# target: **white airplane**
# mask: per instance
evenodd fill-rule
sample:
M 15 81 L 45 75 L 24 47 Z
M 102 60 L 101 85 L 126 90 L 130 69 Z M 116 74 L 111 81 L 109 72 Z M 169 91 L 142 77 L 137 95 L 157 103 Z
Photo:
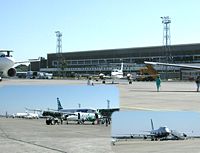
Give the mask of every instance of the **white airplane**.
M 15 67 L 21 64 L 22 63 L 28 63 L 27 61 L 25 62 L 15 62 L 14 58 L 12 57 L 11 52 L 14 52 L 11 50 L 0 50 L 0 81 L 2 81 L 2 77 L 12 77 L 16 75 L 16 71 Z
M 39 114 L 35 113 L 28 113 L 26 117 L 25 115 L 25 118 L 30 119 L 39 119 Z
M 0 81 L 2 80 L 2 76 L 7 77 L 12 77 L 16 75 L 16 71 L 14 67 L 15 62 L 14 59 L 10 53 L 14 51 L 8 50 L 0 50 Z
M 23 117 L 27 116 L 27 112 L 25 113 L 17 113 L 12 115 L 13 119 L 14 118 L 16 117 L 17 118 L 25 118 Z
M 124 77 L 123 74 L 123 65 L 125 64 L 121 63 L 121 68 L 119 69 L 113 69 L 111 73 L 111 78 L 114 79 L 120 79 Z
M 17 113 L 12 115 L 13 118 L 20 118 L 33 119 L 39 119 L 39 114 L 35 113 L 32 113 L 27 112 L 23 113 Z
M 105 83 L 105 80 L 108 79 L 112 79 L 112 83 L 116 82 L 115 81 L 115 80 L 120 79 L 129 79 L 127 80 L 131 81 L 131 76 L 132 78 L 131 74 L 127 74 L 127 76 L 124 76 L 123 70 L 124 64 L 125 63 L 121 63 L 121 68 L 119 69 L 114 69 L 111 71 L 111 75 L 109 76 L 107 76 L 102 73 L 99 74 L 99 78 L 103 80 L 102 84 L 103 83 Z

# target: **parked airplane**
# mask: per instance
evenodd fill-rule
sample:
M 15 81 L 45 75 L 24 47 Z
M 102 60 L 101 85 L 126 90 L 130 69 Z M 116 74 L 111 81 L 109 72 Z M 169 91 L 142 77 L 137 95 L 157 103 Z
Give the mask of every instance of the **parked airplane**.
M 111 78 L 114 79 L 120 79 L 124 77 L 123 74 L 123 68 L 124 64 L 122 62 L 121 64 L 121 68 L 119 69 L 113 69 L 111 73 Z
M 112 143 L 114 146 L 116 142 L 120 140 L 135 139 L 133 138 L 137 139 L 141 139 L 141 138 L 145 140 L 149 138 L 152 140 L 150 141 L 165 140 L 185 140 L 187 136 L 185 133 L 180 133 L 174 130 L 171 130 L 167 127 L 165 126 L 157 128 L 159 129 L 154 129 L 154 127 L 152 119 L 151 120 L 151 131 L 146 131 L 144 132 L 149 132 L 149 134 L 129 134 L 129 137 L 127 134 L 122 136 L 113 136 Z
M 62 122 L 62 120 L 66 120 L 68 125 L 68 121 L 74 121 L 78 123 L 78 124 L 83 123 L 86 121 L 92 122 L 93 125 L 96 120 L 101 118 L 101 116 L 97 110 L 95 109 L 90 108 L 86 108 L 68 109 L 63 109 L 63 108 L 59 99 L 60 98 L 57 98 L 57 102 L 58 108 L 57 110 L 49 111 L 44 111 L 43 114 L 45 116 L 50 116 L 47 119 L 46 124 L 52 124 L 52 122 L 54 123 L 55 118 L 59 118 Z
M 105 83 L 105 80 L 108 79 L 112 79 L 112 84 L 116 83 L 115 82 L 115 80 L 120 79 L 128 79 L 129 83 L 132 83 L 131 78 L 131 74 L 127 74 L 125 77 L 123 71 L 124 63 L 121 63 L 121 65 L 120 69 L 114 69 L 111 71 L 111 75 L 109 76 L 104 75 L 106 74 L 100 73 L 98 77 L 102 80 L 103 80 L 102 83 Z
M 2 81 L 2 77 L 12 77 L 16 75 L 16 71 L 15 67 L 22 63 L 28 63 L 27 61 L 25 62 L 15 62 L 14 58 L 12 57 L 11 52 L 14 52 L 11 50 L 0 50 L 0 81 Z
M 170 135 L 171 131 L 168 127 L 164 126 L 165 127 L 160 127 L 160 128 L 155 130 L 154 127 L 152 119 L 151 120 L 151 126 L 152 130 L 148 132 L 150 132 L 149 136 L 148 134 L 147 137 L 150 136 L 152 141 L 162 138 L 165 138 Z
M 23 118 L 28 115 L 27 114 L 27 113 L 15 113 L 17 114 L 13 114 L 12 117 L 15 118 L 15 117 L 18 118 Z
M 35 113 L 32 113 L 27 112 L 23 113 L 17 113 L 12 115 L 13 118 L 20 118 L 33 119 L 39 119 L 39 114 Z
M 14 67 L 15 62 L 14 59 L 10 53 L 14 51 L 8 50 L 0 50 L 0 81 L 2 80 L 2 76 L 9 77 L 7 76 L 12 77 L 16 75 L 16 71 Z
M 146 138 L 151 137 L 151 139 L 152 141 L 160 139 L 161 140 L 182 140 L 186 138 L 188 136 L 184 133 L 180 133 L 174 130 L 171 130 L 167 127 L 166 126 L 162 127 L 159 128 L 155 130 L 154 127 L 152 119 L 151 120 L 151 126 L 152 130 L 148 132 L 150 132 L 150 134 L 145 136 L 144 134 L 144 139 L 148 139 Z
M 56 110 L 63 113 L 67 113 L 65 114 L 69 113 L 69 114 L 77 112 L 90 113 L 97 113 L 98 112 L 97 109 L 89 108 L 79 108 L 67 109 L 63 109 L 63 108 L 59 99 L 58 97 L 57 99 L 57 103 L 58 109 Z

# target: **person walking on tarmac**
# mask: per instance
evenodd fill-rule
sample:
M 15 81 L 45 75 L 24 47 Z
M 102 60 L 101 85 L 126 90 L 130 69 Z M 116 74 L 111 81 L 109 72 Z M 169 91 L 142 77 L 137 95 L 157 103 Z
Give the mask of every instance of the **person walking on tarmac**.
M 200 76 L 198 76 L 195 82 L 196 82 L 197 88 L 197 92 L 199 92 L 200 82 Z
M 161 84 L 161 80 L 159 76 L 157 76 L 156 81 L 157 92 L 159 92 Z

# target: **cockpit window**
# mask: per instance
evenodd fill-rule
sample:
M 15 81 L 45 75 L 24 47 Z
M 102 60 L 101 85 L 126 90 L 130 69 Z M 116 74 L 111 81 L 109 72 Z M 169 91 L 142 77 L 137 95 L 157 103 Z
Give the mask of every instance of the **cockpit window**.
M 0 57 L 5 57 L 5 54 L 1 54 Z

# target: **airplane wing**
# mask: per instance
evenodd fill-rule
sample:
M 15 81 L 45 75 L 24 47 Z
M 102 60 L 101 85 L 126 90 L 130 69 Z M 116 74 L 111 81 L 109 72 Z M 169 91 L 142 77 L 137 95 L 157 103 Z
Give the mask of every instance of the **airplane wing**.
M 181 64 L 173 64 L 167 63 L 153 62 L 144 61 L 145 64 L 156 65 L 170 66 L 176 67 L 180 67 L 190 69 L 200 69 L 200 66 L 191 65 Z
M 41 109 L 33 109 L 27 108 L 25 107 L 26 110 L 30 111 L 43 112 L 43 110 Z
M 31 62 L 37 62 L 41 60 L 38 59 L 31 59 L 27 61 L 19 61 L 15 62 L 14 68 L 15 67 L 16 67 L 20 65 L 24 65 L 28 66 L 30 63 Z
M 15 62 L 13 68 L 15 68 L 19 66 L 20 65 L 26 65 L 26 66 L 30 65 L 30 62 L 28 61 L 21 61 L 19 62 Z

